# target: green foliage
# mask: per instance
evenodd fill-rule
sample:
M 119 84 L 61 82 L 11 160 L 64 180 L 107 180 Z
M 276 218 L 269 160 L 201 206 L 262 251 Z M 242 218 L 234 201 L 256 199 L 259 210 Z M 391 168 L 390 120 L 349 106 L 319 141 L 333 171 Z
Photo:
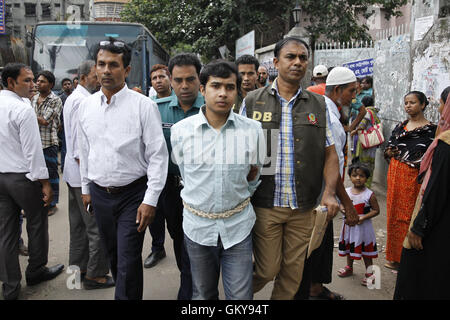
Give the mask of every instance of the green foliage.
M 122 20 L 141 23 L 145 25 L 165 48 L 172 53 L 186 50 L 199 53 L 207 60 L 219 56 L 218 48 L 225 44 L 233 54 L 236 39 L 248 32 L 262 26 L 268 29 L 275 24 L 289 23 L 290 11 L 295 5 L 296 0 L 267 1 L 259 0 L 131 0 L 122 12 Z M 396 10 L 402 5 L 406 4 L 407 0 L 301 0 L 300 5 L 310 18 L 311 25 L 307 29 L 310 33 L 313 41 L 323 35 L 329 40 L 344 41 L 349 41 L 353 39 L 364 40 L 370 39 L 367 33 L 368 27 L 359 23 L 357 17 L 362 14 L 366 19 L 372 14 L 366 10 L 372 5 L 377 4 L 384 8 L 386 17 L 397 16 L 401 14 Z

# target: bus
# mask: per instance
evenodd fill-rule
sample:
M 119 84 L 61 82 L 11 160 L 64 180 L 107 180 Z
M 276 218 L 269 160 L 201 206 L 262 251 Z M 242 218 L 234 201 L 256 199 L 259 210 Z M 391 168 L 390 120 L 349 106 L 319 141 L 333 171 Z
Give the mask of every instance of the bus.
M 54 91 L 61 90 L 61 80 L 65 78 L 72 79 L 77 76 L 77 70 L 82 61 L 89 60 L 94 60 L 95 49 L 99 42 L 112 37 L 123 41 L 132 48 L 131 71 L 126 80 L 128 88 L 139 87 L 147 96 L 150 84 L 150 69 L 155 64 L 162 64 L 167 65 L 170 57 L 160 44 L 147 28 L 141 24 L 135 23 L 111 22 L 84 22 L 41 22 L 36 25 L 32 34 L 30 62 L 32 71 L 36 74 L 42 70 L 49 70 L 55 75 L 56 81 Z

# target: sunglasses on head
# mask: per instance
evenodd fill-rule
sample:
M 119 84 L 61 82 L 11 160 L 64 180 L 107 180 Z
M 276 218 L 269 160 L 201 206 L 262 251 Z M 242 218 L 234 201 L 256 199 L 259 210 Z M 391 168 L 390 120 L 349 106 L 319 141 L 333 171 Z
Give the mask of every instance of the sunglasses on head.
M 117 41 L 103 40 L 105 41 L 100 41 L 99 45 L 102 46 L 106 46 L 111 45 L 119 48 L 123 48 L 125 47 L 125 43 L 121 41 Z

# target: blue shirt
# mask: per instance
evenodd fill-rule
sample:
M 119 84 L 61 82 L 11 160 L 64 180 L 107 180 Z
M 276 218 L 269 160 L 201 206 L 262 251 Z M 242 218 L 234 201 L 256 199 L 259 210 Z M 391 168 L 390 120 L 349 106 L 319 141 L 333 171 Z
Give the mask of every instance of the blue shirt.
M 252 164 L 256 165 L 261 168 L 266 154 L 264 134 L 260 123 L 234 113 L 230 112 L 227 120 L 223 127 L 219 130 L 214 129 L 208 122 L 203 112 L 176 123 L 171 130 L 171 140 L 173 148 L 173 155 L 179 167 L 184 184 L 181 194 L 182 199 L 193 208 L 209 213 L 220 213 L 234 208 L 252 195 L 259 184 L 259 174 L 251 183 L 246 180 Z M 250 234 L 256 218 L 252 205 L 248 204 L 242 211 L 227 218 L 219 219 L 211 219 L 198 216 L 183 208 L 183 229 L 186 236 L 193 241 L 203 246 L 217 246 L 219 235 L 225 250 L 241 242 Z
M 184 119 L 193 115 L 198 114 L 200 107 L 204 104 L 204 100 L 203 96 L 199 93 L 191 108 L 185 112 L 180 106 L 178 102 L 177 96 L 175 94 L 174 90 L 172 90 L 172 94 L 168 97 L 153 100 L 157 103 L 161 117 L 163 132 L 166 142 L 169 154 L 169 161 L 168 174 L 176 175 L 180 175 L 178 167 L 172 161 L 171 153 L 172 149 L 170 139 L 170 128 L 176 123 Z

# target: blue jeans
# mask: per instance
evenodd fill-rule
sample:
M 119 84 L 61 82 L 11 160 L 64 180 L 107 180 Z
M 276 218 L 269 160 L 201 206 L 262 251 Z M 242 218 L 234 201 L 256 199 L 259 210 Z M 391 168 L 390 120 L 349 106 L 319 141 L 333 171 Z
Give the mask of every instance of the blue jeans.
M 252 239 L 250 235 L 241 242 L 225 250 L 219 237 L 217 246 L 204 246 L 194 242 L 185 235 L 185 245 L 190 259 L 193 289 L 193 293 L 192 300 L 218 300 L 219 295 L 218 290 L 218 284 L 220 273 L 222 267 L 222 275 L 225 298 L 228 300 L 252 300 L 253 296 L 252 273 L 253 275 L 252 252 Z

